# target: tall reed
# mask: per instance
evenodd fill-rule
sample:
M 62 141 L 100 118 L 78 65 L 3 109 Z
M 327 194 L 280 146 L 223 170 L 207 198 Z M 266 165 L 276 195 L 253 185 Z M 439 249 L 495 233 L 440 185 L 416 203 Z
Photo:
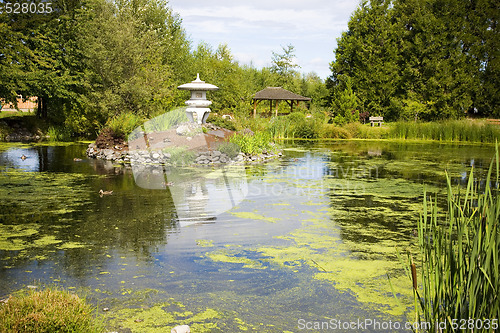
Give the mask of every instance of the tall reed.
M 450 120 L 444 121 L 423 123 L 409 122 L 396 122 L 390 125 L 389 137 L 393 138 L 402 139 L 428 140 L 447 141 L 489 142 L 493 143 L 500 138 L 500 126 L 483 121 L 466 119 L 464 120 Z
M 482 331 L 489 325 L 488 331 L 494 331 L 494 318 L 498 328 L 500 315 L 500 277 L 499 273 L 500 233 L 499 170 L 500 162 L 497 142 L 495 157 L 492 161 L 485 182 L 473 178 L 475 173 L 471 170 L 465 194 L 454 193 L 449 176 L 447 174 L 447 198 L 448 208 L 445 215 L 440 211 L 436 199 L 427 200 L 424 195 L 423 212 L 418 223 L 418 236 L 420 265 L 415 268 L 420 274 L 419 286 L 414 288 L 416 321 L 420 323 L 429 323 L 428 331 L 456 331 L 464 327 L 469 331 Z M 415 284 L 415 276 L 410 279 Z M 481 183 L 485 189 L 479 188 Z M 407 270 L 409 277 L 413 276 Z

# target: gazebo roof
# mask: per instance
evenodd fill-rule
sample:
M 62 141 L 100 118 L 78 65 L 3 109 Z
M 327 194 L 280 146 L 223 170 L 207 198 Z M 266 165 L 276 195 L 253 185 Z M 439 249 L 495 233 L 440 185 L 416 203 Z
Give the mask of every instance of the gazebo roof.
M 312 98 L 305 97 L 291 92 L 280 87 L 268 87 L 256 93 L 253 99 L 256 100 L 283 100 L 304 101 L 310 101 Z

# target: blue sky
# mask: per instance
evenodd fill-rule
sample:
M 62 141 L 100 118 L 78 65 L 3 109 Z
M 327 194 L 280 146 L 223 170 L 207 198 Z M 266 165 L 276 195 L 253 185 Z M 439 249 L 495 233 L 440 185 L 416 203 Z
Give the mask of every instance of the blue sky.
M 273 51 L 277 53 L 282 53 L 282 47 L 291 44 L 295 46 L 296 62 L 302 68 L 298 70 L 304 73 L 315 72 L 323 79 L 330 75 L 329 64 L 334 58 L 333 52 L 336 47 L 336 39 L 341 36 L 342 32 L 347 30 L 347 24 L 352 13 L 359 4 L 358 0 L 226 0 L 169 0 L 172 9 L 180 15 L 185 29 L 194 46 L 203 41 L 211 45 L 215 49 L 220 43 L 226 43 L 237 61 L 242 64 L 252 64 L 257 68 L 270 65 Z

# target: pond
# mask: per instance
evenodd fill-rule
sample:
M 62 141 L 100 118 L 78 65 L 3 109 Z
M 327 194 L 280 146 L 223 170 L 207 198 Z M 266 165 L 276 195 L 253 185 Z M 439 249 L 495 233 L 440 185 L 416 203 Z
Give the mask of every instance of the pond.
M 121 332 L 164 332 L 179 324 L 189 324 L 193 332 L 230 332 L 247 331 L 274 332 L 319 331 L 319 325 L 337 325 L 368 320 L 374 322 L 405 321 L 409 313 L 411 285 L 397 257 L 397 251 L 416 253 L 416 239 L 413 235 L 425 193 L 445 200 L 446 171 L 455 186 L 463 186 L 473 165 L 475 175 L 484 175 L 495 149 L 491 146 L 425 143 L 343 141 L 339 142 L 284 143 L 284 158 L 266 163 L 224 168 L 140 170 L 122 167 L 105 161 L 85 159 L 86 144 L 46 145 L 0 144 L 0 298 L 28 286 L 60 286 L 86 296 L 109 321 L 109 330 Z M 114 192 L 100 197 L 99 189 Z M 363 331 L 376 331 L 375 326 L 365 326 Z

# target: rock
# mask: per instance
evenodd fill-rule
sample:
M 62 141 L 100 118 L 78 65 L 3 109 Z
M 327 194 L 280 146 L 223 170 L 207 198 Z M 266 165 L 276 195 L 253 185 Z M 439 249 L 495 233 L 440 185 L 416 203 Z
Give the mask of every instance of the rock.
M 153 153 L 152 156 L 153 159 L 156 159 L 160 158 L 160 154 L 158 153 Z
M 171 331 L 171 333 L 191 333 L 190 328 L 188 325 L 181 325 L 174 327 Z
M 190 131 L 190 129 L 188 125 L 181 125 L 176 129 L 176 133 L 179 135 L 183 135 L 181 136 L 187 135 Z

